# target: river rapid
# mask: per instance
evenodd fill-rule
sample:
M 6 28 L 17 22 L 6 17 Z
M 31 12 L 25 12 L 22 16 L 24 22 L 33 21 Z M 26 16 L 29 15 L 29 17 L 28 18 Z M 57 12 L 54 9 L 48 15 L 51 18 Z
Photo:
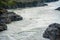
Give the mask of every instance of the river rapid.
M 60 11 L 56 10 L 55 9 L 59 7 L 60 7 L 60 3 L 59 5 L 60 1 L 58 1 L 56 2 L 47 3 L 48 5 L 49 6 L 39 7 L 26 8 L 22 9 L 20 8 L 9 10 L 7 11 L 13 11 L 17 14 L 21 15 L 23 18 L 23 20 L 22 21 L 12 22 L 11 24 L 7 24 L 8 28 L 8 30 L 1 32 L 0 33 L 0 40 L 50 40 L 48 39 L 43 38 L 42 34 L 43 36 L 43 33 L 48 26 L 49 24 L 56 23 L 60 23 Z

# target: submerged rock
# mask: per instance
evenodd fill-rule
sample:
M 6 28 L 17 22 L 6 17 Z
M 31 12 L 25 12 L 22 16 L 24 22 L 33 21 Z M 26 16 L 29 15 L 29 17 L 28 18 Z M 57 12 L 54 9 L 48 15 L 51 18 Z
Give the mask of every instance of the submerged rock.
M 0 23 L 0 32 L 6 30 L 7 30 L 7 26 L 3 23 Z
M 45 31 L 43 35 L 44 38 L 53 39 L 54 39 L 54 40 L 60 37 L 59 35 L 60 35 L 60 24 L 56 23 L 52 23 L 54 24 L 50 24 L 49 26 Z M 58 36 L 59 36 L 59 37 L 58 37 Z
M 60 7 L 56 8 L 58 9 L 54 9 L 60 11 Z

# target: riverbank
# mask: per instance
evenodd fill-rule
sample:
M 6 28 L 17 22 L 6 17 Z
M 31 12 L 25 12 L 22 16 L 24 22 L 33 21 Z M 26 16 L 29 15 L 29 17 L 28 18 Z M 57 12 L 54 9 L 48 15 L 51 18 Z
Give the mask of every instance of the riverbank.
M 42 7 L 40 6 L 44 7 L 42 6 L 47 6 L 49 5 L 44 3 L 46 3 L 55 2 L 60 0 L 48 0 L 50 1 L 46 0 L 40 0 L 42 1 L 38 1 L 26 2 L 15 2 L 15 5 L 9 6 L 5 5 L 1 6 L 2 8 L 9 9 L 14 9 L 21 8 L 25 8 L 30 7 L 28 8 L 35 7 Z

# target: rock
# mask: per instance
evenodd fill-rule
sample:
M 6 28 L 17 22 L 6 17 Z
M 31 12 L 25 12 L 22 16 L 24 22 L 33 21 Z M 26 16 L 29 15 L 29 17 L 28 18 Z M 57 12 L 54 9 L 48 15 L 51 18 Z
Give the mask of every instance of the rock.
M 0 17 L 0 22 L 2 23 L 6 23 L 7 24 L 11 23 L 11 19 L 10 19 L 7 17 Z
M 19 15 L 15 14 L 17 13 L 11 12 L 6 12 L 8 11 L 2 12 L 1 10 L 0 21 L 1 23 L 5 23 L 8 24 L 12 22 L 13 21 L 18 21 L 24 19 Z
M 7 12 L 7 10 L 2 8 L 0 8 L 0 16 L 3 15 L 5 15 Z
M 16 15 L 16 13 L 12 12 L 8 12 L 7 14 L 8 16 L 11 15 Z
M 48 6 L 48 4 L 44 4 L 43 6 Z
M 23 20 L 21 19 L 23 18 L 18 15 L 12 15 L 14 16 L 10 16 L 11 21 L 16 21 Z
M 8 24 L 12 22 L 10 18 L 6 18 L 5 21 L 6 24 Z
M 7 13 L 9 12 L 5 9 L 0 8 L 0 22 L 2 23 L 6 23 L 7 24 L 11 22 L 12 21 L 8 18 Z
M 43 37 L 46 38 L 50 39 L 49 38 L 49 35 L 47 31 L 48 30 L 47 28 L 43 34 Z
M 24 19 L 19 15 L 18 15 L 13 12 L 9 12 L 8 15 L 8 16 L 11 20 L 12 21 L 18 21 Z
M 0 22 L 3 23 L 8 24 L 12 22 L 13 21 L 18 21 L 23 19 L 21 16 L 16 14 L 17 13 L 12 12 L 8 12 L 7 10 L 0 8 Z
M 54 24 L 50 24 L 49 26 L 45 31 L 43 35 L 44 38 L 53 39 L 55 39 L 56 37 L 56 40 L 58 35 L 60 38 L 59 34 L 60 36 L 60 24 L 56 23 L 52 23 Z
M 6 30 L 7 30 L 7 26 L 3 23 L 0 23 L 0 32 Z
M 60 11 L 60 7 L 56 8 L 58 9 L 54 9 Z

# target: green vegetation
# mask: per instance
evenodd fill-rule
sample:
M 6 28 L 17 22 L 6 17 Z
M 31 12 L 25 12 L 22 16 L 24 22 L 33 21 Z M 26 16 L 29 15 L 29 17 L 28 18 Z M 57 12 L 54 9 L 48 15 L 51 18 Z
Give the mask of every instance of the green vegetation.
M 0 6 L 4 5 L 11 6 L 15 4 L 15 1 L 13 0 L 0 0 Z

